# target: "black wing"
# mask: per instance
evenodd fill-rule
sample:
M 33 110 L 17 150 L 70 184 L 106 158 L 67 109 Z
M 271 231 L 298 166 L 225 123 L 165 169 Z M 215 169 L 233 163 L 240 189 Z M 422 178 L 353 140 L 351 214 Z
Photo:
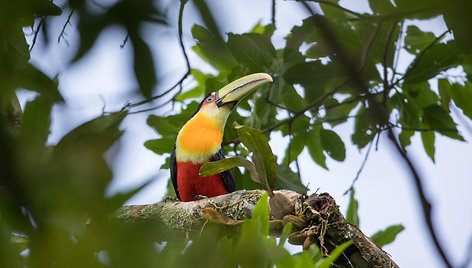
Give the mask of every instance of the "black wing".
M 237 189 L 236 188 L 234 177 L 230 169 L 219 174 L 222 177 L 224 185 L 226 189 L 229 193 L 232 192 L 233 192 Z M 225 157 L 223 148 L 219 148 L 221 149 L 213 156 L 213 160 L 215 161 L 224 159 L 227 157 Z
M 170 171 L 171 179 L 176 195 L 176 196 L 180 201 L 180 197 L 177 184 L 177 168 L 175 152 L 175 145 L 174 148 L 171 154 L 170 159 Z

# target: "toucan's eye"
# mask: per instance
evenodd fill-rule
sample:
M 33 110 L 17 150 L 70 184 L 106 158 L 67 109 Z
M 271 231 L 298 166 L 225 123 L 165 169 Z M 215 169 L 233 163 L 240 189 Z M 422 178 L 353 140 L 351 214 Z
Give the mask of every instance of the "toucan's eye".
M 208 97 L 206 101 L 206 102 L 211 103 L 209 102 L 213 102 L 214 98 L 214 96 L 212 95 Z

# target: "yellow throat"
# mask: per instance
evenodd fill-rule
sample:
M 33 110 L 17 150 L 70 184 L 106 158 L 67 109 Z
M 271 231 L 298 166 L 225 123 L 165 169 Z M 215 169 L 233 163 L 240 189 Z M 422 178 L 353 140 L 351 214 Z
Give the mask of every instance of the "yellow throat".
M 184 125 L 177 136 L 176 149 L 176 155 L 177 161 L 182 162 L 191 161 L 194 163 L 203 163 L 209 161 L 214 154 L 217 153 L 220 148 L 223 137 L 223 132 L 227 117 L 229 115 L 230 109 L 224 109 L 224 111 L 218 111 L 218 108 L 214 107 L 202 107 L 201 111 L 200 111 Z

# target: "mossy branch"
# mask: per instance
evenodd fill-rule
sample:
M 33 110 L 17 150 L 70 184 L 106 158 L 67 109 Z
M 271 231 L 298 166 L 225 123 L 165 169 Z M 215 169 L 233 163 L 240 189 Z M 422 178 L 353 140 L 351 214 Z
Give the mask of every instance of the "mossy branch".
M 341 213 L 333 198 L 328 194 L 317 194 L 307 197 L 292 191 L 283 190 L 274 192 L 274 196 L 270 198 L 270 228 L 271 234 L 276 236 L 280 235 L 284 225 L 291 221 L 293 228 L 289 238 L 289 242 L 296 245 L 302 245 L 305 249 L 315 243 L 326 256 L 339 245 L 352 239 L 353 244 L 346 249 L 342 255 L 335 263 L 335 267 L 399 267 L 396 263 L 379 247 L 368 237 L 361 232 L 356 226 L 347 221 Z M 237 191 L 229 194 L 191 202 L 172 202 L 143 205 L 124 206 L 116 214 L 116 219 L 132 224 L 154 221 L 159 224 L 156 228 L 163 228 L 167 239 L 173 239 L 198 235 L 208 222 L 237 228 L 245 219 L 250 218 L 255 205 L 264 192 L 257 190 L 250 191 Z

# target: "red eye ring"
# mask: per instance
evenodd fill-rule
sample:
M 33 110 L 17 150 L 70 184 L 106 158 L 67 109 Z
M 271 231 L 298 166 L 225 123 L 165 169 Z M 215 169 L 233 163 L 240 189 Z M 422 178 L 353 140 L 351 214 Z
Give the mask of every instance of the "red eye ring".
M 209 103 L 213 102 L 215 98 L 214 97 L 213 95 L 210 95 L 206 100 L 207 103 Z

